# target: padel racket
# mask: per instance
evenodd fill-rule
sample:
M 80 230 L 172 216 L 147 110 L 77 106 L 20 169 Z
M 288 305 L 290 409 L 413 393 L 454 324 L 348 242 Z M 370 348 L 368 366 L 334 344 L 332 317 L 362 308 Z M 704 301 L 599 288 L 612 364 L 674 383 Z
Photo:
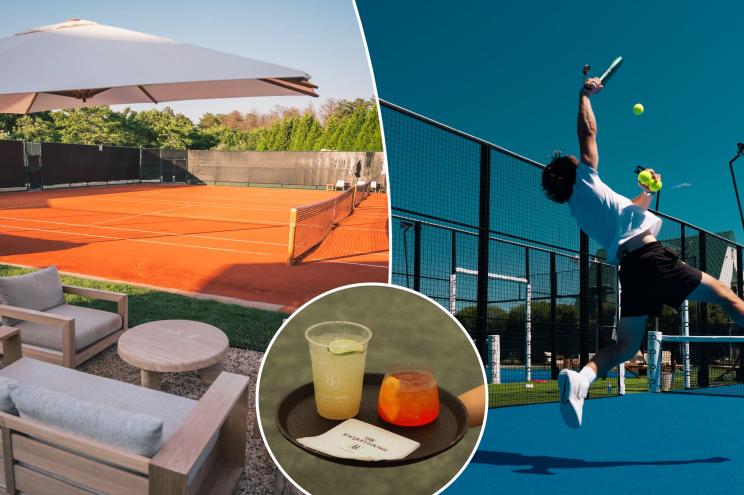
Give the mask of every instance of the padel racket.
M 601 83 L 604 85 L 619 69 L 623 62 L 623 58 L 620 56 L 613 60 L 613 61 L 603 73 L 599 78 Z M 590 65 L 584 65 L 583 72 L 585 76 L 588 75 Z

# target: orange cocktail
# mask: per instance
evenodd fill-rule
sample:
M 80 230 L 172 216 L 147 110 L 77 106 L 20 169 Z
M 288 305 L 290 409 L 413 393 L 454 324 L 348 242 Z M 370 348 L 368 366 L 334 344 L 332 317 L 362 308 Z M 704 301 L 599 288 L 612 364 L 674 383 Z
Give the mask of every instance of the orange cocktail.
M 386 373 L 381 386 L 378 401 L 378 414 L 385 421 L 400 426 L 420 426 L 432 422 L 439 416 L 439 398 L 437 385 L 431 370 L 425 367 L 396 365 L 389 368 Z

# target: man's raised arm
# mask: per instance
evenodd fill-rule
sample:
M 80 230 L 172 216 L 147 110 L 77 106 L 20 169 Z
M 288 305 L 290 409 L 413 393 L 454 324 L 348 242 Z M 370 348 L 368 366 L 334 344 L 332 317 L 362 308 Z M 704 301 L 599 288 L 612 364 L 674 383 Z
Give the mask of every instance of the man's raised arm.
M 597 124 L 589 97 L 602 89 L 602 85 L 599 78 L 589 78 L 585 83 L 580 92 L 579 103 L 579 109 L 577 123 L 577 130 L 580 147 L 580 158 L 582 162 L 596 170 L 598 166 L 599 157 L 596 139 L 597 129 Z

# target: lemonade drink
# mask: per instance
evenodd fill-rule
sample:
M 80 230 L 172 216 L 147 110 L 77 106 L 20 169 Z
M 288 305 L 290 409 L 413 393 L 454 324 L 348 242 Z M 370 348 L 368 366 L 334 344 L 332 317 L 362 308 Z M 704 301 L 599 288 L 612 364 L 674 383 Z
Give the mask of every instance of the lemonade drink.
M 367 327 L 353 322 L 333 321 L 310 326 L 306 332 L 306 338 L 309 342 L 316 405 L 318 414 L 325 418 L 335 420 L 345 420 L 358 415 L 361 400 L 367 345 L 372 333 Z

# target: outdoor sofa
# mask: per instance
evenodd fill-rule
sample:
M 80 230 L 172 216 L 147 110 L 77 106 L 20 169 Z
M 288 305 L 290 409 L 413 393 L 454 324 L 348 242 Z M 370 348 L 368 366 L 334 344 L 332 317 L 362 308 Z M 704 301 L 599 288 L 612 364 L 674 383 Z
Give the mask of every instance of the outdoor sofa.
M 222 372 L 199 402 L 24 357 L 0 370 L 0 426 L 4 469 L 0 471 L 0 481 L 5 493 L 64 494 L 230 494 L 235 487 L 245 463 L 246 426 L 248 407 L 248 377 Z M 5 326 L 2 334 L 12 335 Z

